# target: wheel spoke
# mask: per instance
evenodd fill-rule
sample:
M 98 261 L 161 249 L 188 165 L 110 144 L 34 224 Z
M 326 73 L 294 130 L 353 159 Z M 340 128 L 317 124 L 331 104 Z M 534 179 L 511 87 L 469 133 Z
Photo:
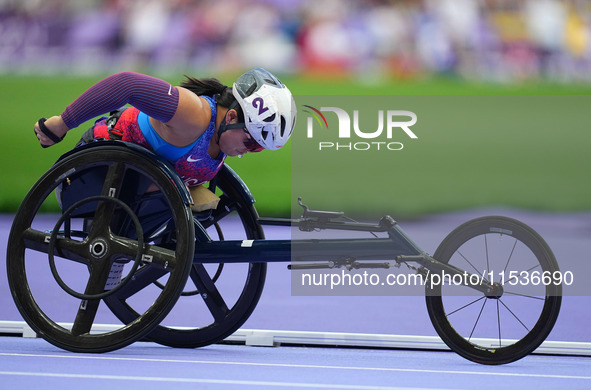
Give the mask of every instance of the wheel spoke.
M 152 263 L 168 270 L 173 270 L 177 263 L 175 251 L 170 249 L 164 248 L 160 246 L 149 245 L 145 245 L 145 250 L 142 251 L 142 261 L 146 263 Z M 123 257 L 129 259 L 133 259 L 137 256 L 138 250 L 138 242 L 135 240 L 123 237 L 113 236 L 110 241 L 113 247 L 112 252 L 114 255 Z
M 516 246 L 518 242 L 517 238 L 516 240 L 515 238 L 515 242 L 510 253 L 509 257 L 503 270 L 503 272 L 506 271 L 511 260 Z
M 446 313 L 447 318 L 448 317 L 453 314 L 473 304 L 478 302 L 483 299 L 485 299 L 485 296 L 483 296 L 479 298 L 457 309 L 449 313 Z
M 145 265 L 137 270 L 132 279 L 118 291 L 114 295 L 117 300 L 124 301 L 158 280 L 160 278 L 168 273 L 168 271 L 160 267 L 156 267 L 149 265 Z M 105 299 L 112 299 L 110 296 Z
M 82 300 L 72 327 L 71 332 L 73 335 L 78 336 L 89 333 L 97 313 L 100 300 Z
M 88 246 L 83 242 L 58 236 L 55 242 L 54 248 L 54 254 L 62 258 L 84 264 L 88 264 Z M 48 253 L 49 242 L 51 234 L 40 231 L 32 228 L 28 228 L 22 233 L 23 240 L 26 248 L 45 253 Z
M 483 311 L 486 304 L 487 300 L 484 300 L 483 304 L 481 308 L 477 318 L 475 322 L 469 337 L 468 336 L 468 340 L 470 340 L 480 319 Z
M 219 292 L 212 279 L 205 268 L 202 264 L 194 264 L 191 271 L 190 276 L 196 286 L 209 310 L 213 316 L 216 322 L 222 320 L 228 312 L 228 308 L 223 298 Z
M 175 251 L 158 246 L 147 245 L 147 247 L 142 258 L 144 262 L 149 262 L 160 266 L 169 271 L 172 271 L 178 264 Z
M 500 347 L 502 346 L 501 339 L 501 325 L 499 307 L 499 303 L 497 298 L 496 306 L 497 312 L 498 334 L 499 344 L 499 348 Z
M 483 276 L 479 270 L 471 263 L 458 249 L 457 253 L 473 268 L 479 276 L 483 277 Z
M 529 332 L 530 330 L 513 312 L 500 298 L 499 300 L 500 302 L 523 327 Z
M 134 259 L 137 255 L 138 251 L 138 244 L 137 240 L 131 239 L 124 237 L 116 236 L 112 236 L 109 243 L 111 247 L 111 254 L 118 257 L 122 257 L 130 259 Z
M 529 295 L 517 293 L 505 290 L 503 293 L 506 294 L 518 296 L 544 301 L 546 299 L 545 297 L 541 297 Z
M 71 331 L 73 335 L 80 335 L 89 333 L 97 312 L 100 303 L 100 299 L 94 299 L 92 300 L 82 300 L 81 304 L 79 308 Z M 89 279 L 85 291 L 85 295 L 95 295 L 103 292 L 109 275 L 110 268 L 108 268 L 109 262 L 107 261 L 99 261 L 101 262 L 91 263 Z
M 88 237 L 96 237 L 103 234 L 108 231 L 116 205 L 114 202 L 99 201 Z M 108 169 L 101 193 L 102 196 L 117 197 L 121 189 L 125 171 L 125 164 L 121 162 L 118 162 L 111 165 Z

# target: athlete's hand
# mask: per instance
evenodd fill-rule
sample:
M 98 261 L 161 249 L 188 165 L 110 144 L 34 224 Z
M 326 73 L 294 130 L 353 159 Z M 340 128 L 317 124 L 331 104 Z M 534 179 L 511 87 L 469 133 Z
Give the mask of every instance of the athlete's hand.
M 61 117 L 62 116 L 52 116 L 45 121 L 45 125 L 49 131 L 56 135 L 60 139 L 64 137 L 68 129 Z M 38 121 L 34 125 L 34 130 L 37 137 L 42 147 L 47 147 L 55 144 L 56 143 L 43 133 L 40 128 Z

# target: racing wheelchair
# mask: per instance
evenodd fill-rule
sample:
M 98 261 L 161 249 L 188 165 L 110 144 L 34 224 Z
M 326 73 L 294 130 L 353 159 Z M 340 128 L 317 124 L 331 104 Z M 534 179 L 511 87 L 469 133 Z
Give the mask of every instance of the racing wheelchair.
M 29 326 L 50 343 L 73 352 L 106 352 L 121 348 L 143 338 L 172 347 L 192 348 L 217 343 L 235 332 L 252 314 L 262 293 L 268 262 L 291 262 L 291 269 L 356 268 L 388 268 L 406 264 L 425 282 L 425 296 L 428 313 L 435 330 L 448 346 L 463 357 L 482 364 L 504 364 L 520 359 L 535 350 L 548 336 L 558 316 L 563 288 L 560 281 L 533 284 L 524 291 L 515 282 L 524 272 L 554 275 L 560 270 L 550 248 L 536 232 L 522 223 L 506 217 L 479 217 L 458 227 L 444 239 L 432 256 L 421 250 L 389 215 L 374 224 L 353 222 L 339 212 L 312 210 L 303 205 L 301 219 L 260 218 L 251 193 L 239 176 L 225 164 L 208 187 L 221 198 L 215 209 L 193 213 L 191 194 L 169 163 L 143 147 L 120 141 L 101 141 L 83 145 L 63 155 L 30 189 L 14 218 L 7 249 L 7 277 L 16 306 Z M 371 238 L 331 239 L 265 240 L 263 225 L 293 226 L 304 232 L 325 229 L 372 233 Z M 179 326 L 166 316 L 177 306 L 190 313 L 190 323 Z M 57 198 L 62 214 L 44 214 L 45 204 Z M 432 283 L 444 273 L 458 279 L 458 283 Z M 99 323 L 120 323 L 98 330 Z

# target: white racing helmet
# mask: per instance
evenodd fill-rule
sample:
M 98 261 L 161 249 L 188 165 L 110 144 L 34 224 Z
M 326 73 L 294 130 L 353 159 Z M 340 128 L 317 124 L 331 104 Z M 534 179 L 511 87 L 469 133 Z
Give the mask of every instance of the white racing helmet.
M 288 88 L 272 74 L 263 68 L 257 68 L 244 73 L 233 85 L 232 93 L 243 110 L 246 128 L 254 140 L 261 146 L 270 150 L 276 150 L 285 145 L 292 133 L 296 122 L 297 112 L 294 98 Z

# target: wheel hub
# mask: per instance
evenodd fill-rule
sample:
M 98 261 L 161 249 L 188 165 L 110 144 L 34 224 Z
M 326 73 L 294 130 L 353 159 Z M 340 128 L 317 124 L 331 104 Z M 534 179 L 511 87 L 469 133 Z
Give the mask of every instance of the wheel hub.
M 487 294 L 486 295 L 487 298 L 492 299 L 498 299 L 502 297 L 504 292 L 504 290 L 501 284 L 497 282 L 494 282 L 492 286 L 492 290 Z
M 90 254 L 94 259 L 99 259 L 103 258 L 108 251 L 109 247 L 107 241 L 101 238 L 97 238 L 91 243 L 89 248 Z

